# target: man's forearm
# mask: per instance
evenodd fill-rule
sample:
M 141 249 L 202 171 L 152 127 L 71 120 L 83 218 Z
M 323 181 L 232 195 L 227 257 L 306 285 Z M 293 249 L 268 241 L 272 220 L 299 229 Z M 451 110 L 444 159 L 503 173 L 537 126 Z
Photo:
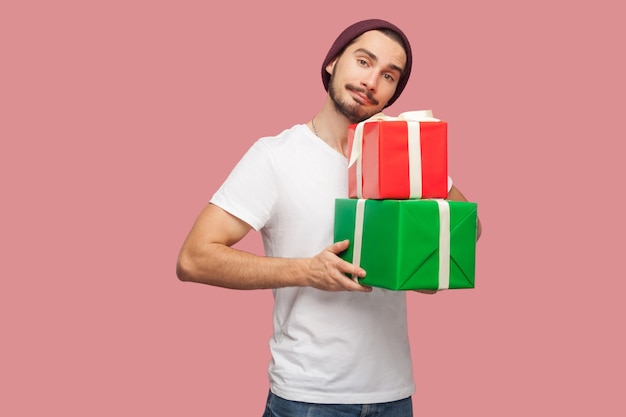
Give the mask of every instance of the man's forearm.
M 220 287 L 244 290 L 277 288 L 281 287 L 305 285 L 305 272 L 307 265 L 307 259 L 274 258 L 256 255 L 216 243 L 207 244 L 204 249 L 186 250 L 181 251 L 177 262 L 176 271 L 178 278 L 182 281 L 196 282 Z

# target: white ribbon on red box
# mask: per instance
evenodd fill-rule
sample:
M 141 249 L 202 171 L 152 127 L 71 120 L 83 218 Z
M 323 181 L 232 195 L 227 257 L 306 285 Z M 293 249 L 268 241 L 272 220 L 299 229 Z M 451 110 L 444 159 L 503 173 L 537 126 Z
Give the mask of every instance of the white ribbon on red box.
M 429 121 L 441 121 L 433 117 L 432 110 L 419 110 L 413 111 L 403 112 L 396 117 L 388 116 L 382 113 L 378 113 L 361 122 L 356 125 L 348 167 L 356 163 L 356 182 L 357 198 L 362 198 L 362 165 L 363 131 L 364 124 L 369 122 L 384 121 L 406 121 L 408 132 L 408 146 L 410 193 L 409 198 L 422 198 L 422 178 L 421 153 L 420 122 Z

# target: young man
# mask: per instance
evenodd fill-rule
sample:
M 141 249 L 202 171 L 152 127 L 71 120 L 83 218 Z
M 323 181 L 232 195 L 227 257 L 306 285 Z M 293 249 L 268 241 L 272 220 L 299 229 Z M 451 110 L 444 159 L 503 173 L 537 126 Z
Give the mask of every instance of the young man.
M 269 369 L 270 387 L 265 416 L 337 415 L 346 416 L 382 415 L 391 416 L 412 416 L 411 398 L 414 386 L 407 328 L 406 293 L 362 286 L 345 275 L 365 276 L 366 271 L 339 258 L 338 254 L 348 247 L 349 241 L 333 243 L 334 199 L 347 197 L 348 148 L 347 137 L 348 126 L 368 118 L 393 103 L 405 87 L 411 71 L 412 57 L 409 41 L 400 29 L 385 20 L 371 19 L 358 22 L 345 29 L 332 45 L 322 65 L 322 80 L 329 94 L 322 108 L 307 124 L 298 124 L 273 137 L 261 138 L 252 146 L 199 215 L 183 245 L 177 263 L 179 279 L 234 289 L 273 289 L 275 301 L 273 318 L 274 332 L 270 342 L 271 360 Z M 252 228 L 261 232 L 266 256 L 258 256 L 233 249 L 232 245 L 244 237 Z M 461 192 L 451 185 L 449 199 L 467 201 Z

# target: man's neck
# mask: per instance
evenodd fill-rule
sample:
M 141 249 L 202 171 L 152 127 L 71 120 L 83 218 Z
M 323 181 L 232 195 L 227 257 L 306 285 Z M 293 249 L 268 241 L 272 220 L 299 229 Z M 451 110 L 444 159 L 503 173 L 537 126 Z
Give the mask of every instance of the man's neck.
M 318 137 L 338 152 L 348 158 L 348 143 L 347 139 L 348 127 L 351 123 L 346 117 L 336 112 L 331 103 L 327 102 L 325 106 L 317 113 L 307 125 Z

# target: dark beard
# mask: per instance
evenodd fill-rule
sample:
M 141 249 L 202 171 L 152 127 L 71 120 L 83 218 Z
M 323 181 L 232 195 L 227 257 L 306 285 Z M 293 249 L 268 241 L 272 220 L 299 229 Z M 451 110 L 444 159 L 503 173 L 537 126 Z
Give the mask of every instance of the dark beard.
M 360 104 L 355 102 L 350 103 L 343 101 L 339 98 L 337 90 L 333 81 L 334 70 L 330 79 L 328 92 L 336 111 L 348 119 L 352 123 L 357 123 L 366 119 L 377 113 L 377 111 L 371 113 L 365 112 Z M 368 98 L 375 104 L 379 104 L 368 92 L 347 84 L 346 88 L 355 91 L 364 92 L 362 93 L 368 94 Z

